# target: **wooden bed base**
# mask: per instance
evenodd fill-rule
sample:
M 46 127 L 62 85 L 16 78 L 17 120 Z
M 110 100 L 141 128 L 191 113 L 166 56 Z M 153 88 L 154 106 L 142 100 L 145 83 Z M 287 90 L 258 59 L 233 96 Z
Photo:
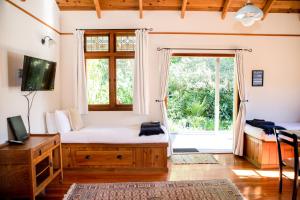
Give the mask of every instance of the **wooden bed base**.
M 132 144 L 104 144 L 68 143 L 62 143 L 62 149 L 63 167 L 66 169 L 81 169 L 85 168 L 90 170 L 94 169 L 98 171 L 111 171 L 109 172 L 119 171 L 150 172 L 168 172 L 167 161 L 167 151 L 168 143 Z
M 257 167 L 261 169 L 271 169 L 278 168 L 278 153 L 276 141 L 264 141 L 251 136 L 245 133 L 244 136 L 244 157 L 250 162 Z M 289 146 L 282 144 L 281 149 L 282 147 L 282 153 L 283 159 L 293 157 L 293 149 Z

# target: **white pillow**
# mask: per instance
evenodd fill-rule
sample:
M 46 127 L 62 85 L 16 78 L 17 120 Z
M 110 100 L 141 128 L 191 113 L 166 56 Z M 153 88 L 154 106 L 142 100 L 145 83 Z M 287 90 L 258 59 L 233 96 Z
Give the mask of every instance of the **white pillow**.
M 62 110 L 59 110 L 55 111 L 55 118 L 57 129 L 58 132 L 61 133 L 66 133 L 71 131 L 70 120 L 69 122 L 68 114 L 69 116 L 68 111 Z
M 55 113 L 47 112 L 46 113 L 46 120 L 47 132 L 50 133 L 57 133 L 57 129 L 55 117 Z
M 84 127 L 84 125 L 80 114 L 78 110 L 74 108 L 73 108 L 69 110 L 69 118 L 71 127 L 73 131 L 75 130 L 79 130 Z

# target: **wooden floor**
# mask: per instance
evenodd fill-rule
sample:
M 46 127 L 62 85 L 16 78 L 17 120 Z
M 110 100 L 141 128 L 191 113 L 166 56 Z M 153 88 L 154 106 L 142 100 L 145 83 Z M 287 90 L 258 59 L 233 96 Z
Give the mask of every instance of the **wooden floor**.
M 233 181 L 237 186 L 246 199 L 253 199 L 274 200 L 278 199 L 282 200 L 291 199 L 291 190 L 292 182 L 286 179 L 284 181 L 283 193 L 280 195 L 278 191 L 278 170 L 258 170 L 246 160 L 234 156 L 230 154 L 218 154 L 214 156 L 219 162 L 219 164 L 208 164 L 186 165 L 174 165 L 169 161 L 169 173 L 165 174 L 142 174 L 138 175 L 134 174 L 104 174 L 92 172 L 72 171 L 64 170 L 64 181 L 62 185 L 56 180 L 51 183 L 47 188 L 44 195 L 41 199 L 62 199 L 64 194 L 65 194 L 72 183 L 92 183 L 115 182 L 129 182 L 152 181 L 164 181 L 169 180 L 173 181 L 186 180 L 194 180 L 217 179 L 227 178 Z M 297 198 L 300 199 L 300 194 Z

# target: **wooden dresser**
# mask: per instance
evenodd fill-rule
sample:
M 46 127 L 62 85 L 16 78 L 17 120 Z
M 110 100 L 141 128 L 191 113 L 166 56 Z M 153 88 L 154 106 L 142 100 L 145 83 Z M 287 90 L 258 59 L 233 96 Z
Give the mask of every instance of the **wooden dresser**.
M 61 182 L 63 177 L 61 151 L 60 134 L 31 134 L 29 138 L 22 144 L 7 144 L 0 147 L 0 197 L 14 198 L 17 197 L 25 197 L 33 199 L 56 177 L 60 174 Z

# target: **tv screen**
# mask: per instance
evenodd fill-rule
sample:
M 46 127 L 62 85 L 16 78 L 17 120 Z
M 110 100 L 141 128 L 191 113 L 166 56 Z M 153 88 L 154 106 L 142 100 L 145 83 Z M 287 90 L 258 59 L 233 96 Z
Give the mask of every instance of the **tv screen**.
M 54 88 L 55 75 L 56 67 L 56 62 L 53 62 L 41 59 L 28 56 L 24 56 L 23 68 L 22 81 L 21 91 L 36 91 L 49 90 L 53 90 Z

